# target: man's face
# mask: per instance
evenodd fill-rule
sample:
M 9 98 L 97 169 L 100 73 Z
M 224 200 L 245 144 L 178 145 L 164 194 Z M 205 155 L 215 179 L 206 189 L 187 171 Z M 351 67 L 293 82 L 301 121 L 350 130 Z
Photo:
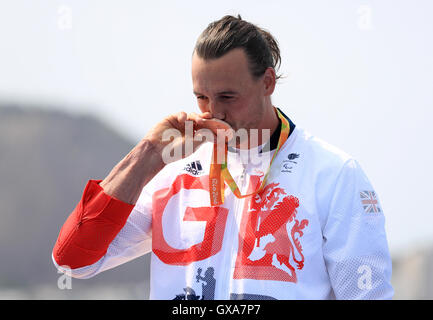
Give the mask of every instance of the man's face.
M 269 89 L 264 76 L 255 80 L 249 71 L 247 57 L 243 49 L 238 48 L 230 51 L 218 59 L 204 60 L 194 53 L 192 60 L 192 69 L 193 91 L 197 98 L 199 107 L 202 112 L 211 112 L 214 117 L 225 121 L 231 125 L 234 130 L 242 128 L 249 129 L 258 127 L 264 113 L 265 97 L 269 96 Z

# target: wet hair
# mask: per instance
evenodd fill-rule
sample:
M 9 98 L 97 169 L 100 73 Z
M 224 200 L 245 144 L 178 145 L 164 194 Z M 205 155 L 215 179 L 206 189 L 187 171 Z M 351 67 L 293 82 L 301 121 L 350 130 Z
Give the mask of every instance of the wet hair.
M 276 73 L 281 64 L 280 50 L 277 42 L 273 36 L 267 31 L 253 24 L 242 19 L 240 15 L 236 16 L 227 15 L 218 20 L 210 23 L 197 40 L 194 50 L 199 57 L 206 60 L 219 58 L 235 48 L 242 48 L 248 58 L 249 66 L 252 76 L 256 79 L 263 75 L 268 67 L 273 67 Z M 277 80 L 281 78 L 281 75 L 276 75 Z

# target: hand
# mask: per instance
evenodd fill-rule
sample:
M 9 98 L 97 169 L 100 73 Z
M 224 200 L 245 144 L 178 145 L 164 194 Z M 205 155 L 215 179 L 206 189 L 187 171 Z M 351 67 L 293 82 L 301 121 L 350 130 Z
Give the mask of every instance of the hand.
M 201 114 L 193 113 L 188 114 L 184 112 L 178 112 L 180 113 L 173 114 L 165 118 L 149 130 L 144 139 L 150 141 L 154 148 L 159 153 L 166 164 L 175 161 L 179 160 L 192 154 L 206 140 L 201 136 L 194 135 L 195 131 L 206 128 L 206 121 L 212 118 L 211 112 L 206 112 Z M 214 136 L 210 129 L 207 133 Z M 187 121 L 191 121 L 191 123 L 187 123 Z

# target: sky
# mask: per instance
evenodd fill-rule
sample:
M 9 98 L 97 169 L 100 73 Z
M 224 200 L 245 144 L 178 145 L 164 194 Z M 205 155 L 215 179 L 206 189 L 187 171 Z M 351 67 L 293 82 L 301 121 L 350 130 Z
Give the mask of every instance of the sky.
M 95 115 L 135 142 L 139 141 L 153 125 L 165 116 L 179 111 L 198 112 L 197 103 L 192 92 L 191 69 L 191 55 L 196 39 L 209 23 L 227 14 L 237 15 L 271 32 L 280 45 L 282 60 L 280 71 L 285 77 L 278 83 L 272 98 L 273 104 L 283 110 L 296 124 L 348 153 L 358 160 L 377 192 L 386 218 L 386 229 L 391 252 L 397 254 L 422 246 L 433 246 L 433 211 L 430 201 L 433 177 L 433 145 L 429 121 L 433 115 L 433 1 L 381 0 L 360 1 L 356 0 L 238 1 L 179 1 L 37 0 L 1 0 L 0 5 L 0 101 L 14 101 L 63 109 L 68 112 Z

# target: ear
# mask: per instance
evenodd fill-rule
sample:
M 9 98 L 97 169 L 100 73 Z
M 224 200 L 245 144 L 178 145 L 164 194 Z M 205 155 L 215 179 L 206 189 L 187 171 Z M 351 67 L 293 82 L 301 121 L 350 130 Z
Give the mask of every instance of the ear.
M 265 71 L 264 75 L 263 76 L 264 90 L 265 96 L 270 96 L 273 92 L 275 88 L 276 82 L 276 74 L 274 68 L 270 67 L 268 67 Z

